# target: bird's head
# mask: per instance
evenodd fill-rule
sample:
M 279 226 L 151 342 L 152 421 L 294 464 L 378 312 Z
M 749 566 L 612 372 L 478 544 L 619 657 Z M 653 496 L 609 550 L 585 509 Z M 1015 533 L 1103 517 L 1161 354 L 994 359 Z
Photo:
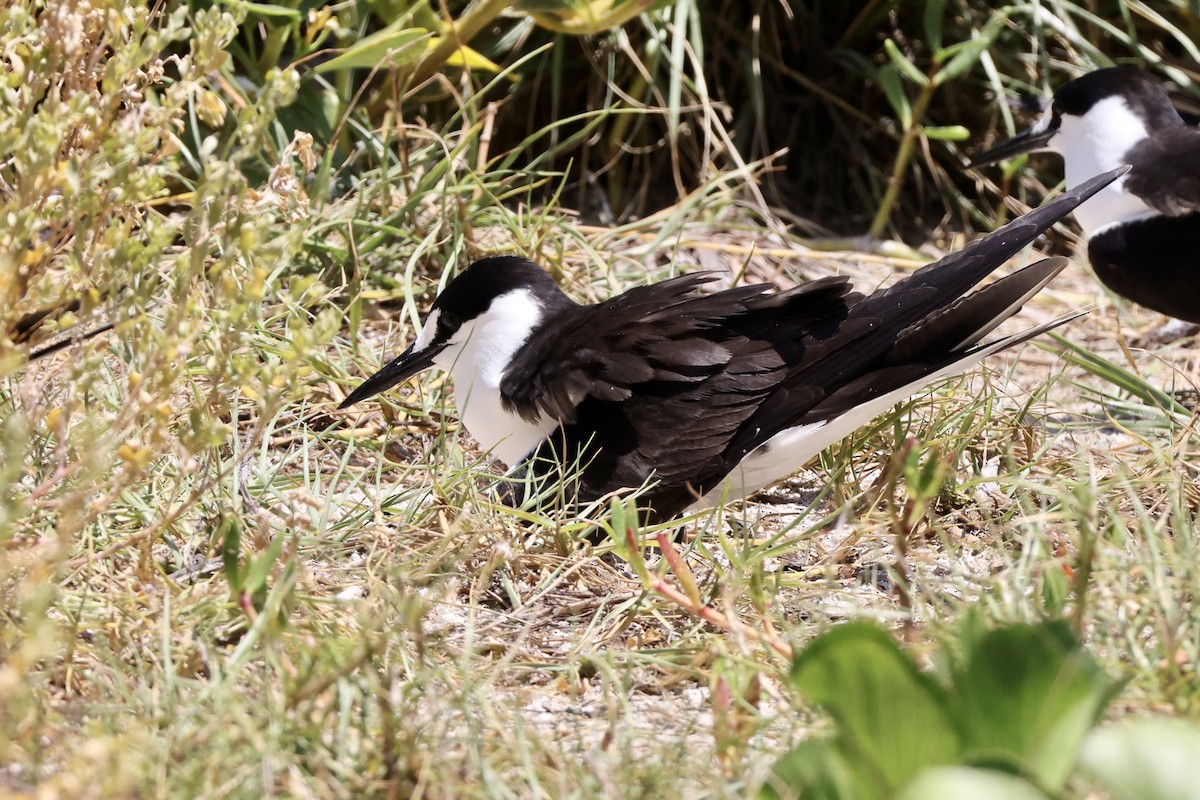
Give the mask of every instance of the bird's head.
M 345 408 L 386 390 L 433 366 L 454 371 L 466 360 L 472 369 L 491 368 L 501 371 L 513 354 L 550 311 L 571 303 L 544 270 L 523 258 L 511 256 L 480 259 L 450 281 L 434 302 L 424 322 L 420 335 L 408 348 L 361 384 L 338 407 Z
M 1160 82 L 1149 73 L 1135 67 L 1115 67 L 1093 71 L 1067 83 L 1058 90 L 1049 106 L 1029 129 L 996 145 L 975 158 L 970 165 L 973 169 L 1031 152 L 1052 151 L 1062 154 L 1069 173 L 1077 173 L 1078 180 L 1068 173 L 1068 185 L 1075 185 L 1090 177 L 1123 164 L 1126 153 L 1152 131 L 1183 122 Z

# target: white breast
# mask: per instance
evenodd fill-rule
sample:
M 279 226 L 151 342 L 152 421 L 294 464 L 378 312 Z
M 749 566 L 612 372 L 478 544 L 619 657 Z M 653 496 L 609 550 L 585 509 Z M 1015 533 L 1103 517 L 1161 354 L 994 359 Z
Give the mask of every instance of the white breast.
M 1059 130 L 1048 144 L 1063 155 L 1067 187 L 1072 188 L 1097 175 L 1124 165 L 1127 152 L 1148 135 L 1144 123 L 1120 96 L 1112 96 L 1095 103 L 1084 116 L 1062 115 Z M 1091 237 L 1107 226 L 1154 213 L 1152 209 L 1138 197 L 1125 191 L 1124 176 L 1103 189 L 1076 209 L 1075 216 L 1087 236 Z
M 454 399 L 463 425 L 482 447 L 507 466 L 512 466 L 533 450 L 557 424 L 545 417 L 536 425 L 505 409 L 501 401 L 500 387 L 506 367 L 513 356 L 525 343 L 542 317 L 540 306 L 529 291 L 517 290 L 502 295 L 493 301 L 485 313 L 464 323 L 454 338 L 455 345 L 447 348 L 435 358 L 435 364 L 450 372 L 454 385 Z M 425 325 L 427 330 L 438 321 L 432 315 Z

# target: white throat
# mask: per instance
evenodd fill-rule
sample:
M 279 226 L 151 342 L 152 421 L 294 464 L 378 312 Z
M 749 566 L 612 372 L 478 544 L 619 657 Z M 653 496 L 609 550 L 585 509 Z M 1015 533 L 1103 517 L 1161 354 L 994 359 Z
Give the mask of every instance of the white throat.
M 508 292 L 496 298 L 484 313 L 463 323 L 450 345 L 433 359 L 436 365 L 450 372 L 454 385 L 454 397 L 463 425 L 482 447 L 507 466 L 513 465 L 533 450 L 557 424 L 547 418 L 534 425 L 504 408 L 501 399 L 500 386 L 511 358 L 525 343 L 542 318 L 541 306 L 529 291 L 523 289 Z M 435 310 L 427 320 L 417 344 L 433 336 L 439 312 Z
M 1149 135 L 1145 125 L 1121 96 L 1111 96 L 1096 103 L 1082 116 L 1062 115 L 1060 127 L 1048 144 L 1064 157 L 1066 184 L 1070 189 L 1097 175 L 1124 165 L 1128 151 Z M 1125 191 L 1123 177 L 1103 189 L 1076 209 L 1075 216 L 1089 238 L 1108 226 L 1154 213 L 1153 209 L 1136 196 Z

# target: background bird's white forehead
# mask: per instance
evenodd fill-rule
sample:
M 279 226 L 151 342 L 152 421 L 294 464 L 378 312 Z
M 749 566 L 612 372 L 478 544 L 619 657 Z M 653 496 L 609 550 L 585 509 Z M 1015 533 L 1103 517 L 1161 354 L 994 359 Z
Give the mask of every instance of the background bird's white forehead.
M 418 352 L 424 349 L 430 345 L 437 330 L 437 324 L 441 313 L 440 309 L 432 309 L 424 322 L 420 333 L 413 345 L 414 352 Z
M 1053 108 L 1047 108 L 1029 128 L 1029 133 L 1035 135 L 1046 132 L 1050 127 L 1055 113 Z

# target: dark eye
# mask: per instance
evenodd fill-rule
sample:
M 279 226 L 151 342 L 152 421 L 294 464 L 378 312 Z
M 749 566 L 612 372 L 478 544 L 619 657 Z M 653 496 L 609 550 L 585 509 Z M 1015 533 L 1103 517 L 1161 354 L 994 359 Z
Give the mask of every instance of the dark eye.
M 443 311 L 439 316 L 437 324 L 438 332 L 444 335 L 448 335 L 452 334 L 458 330 L 461 324 L 460 320 L 453 314 Z

